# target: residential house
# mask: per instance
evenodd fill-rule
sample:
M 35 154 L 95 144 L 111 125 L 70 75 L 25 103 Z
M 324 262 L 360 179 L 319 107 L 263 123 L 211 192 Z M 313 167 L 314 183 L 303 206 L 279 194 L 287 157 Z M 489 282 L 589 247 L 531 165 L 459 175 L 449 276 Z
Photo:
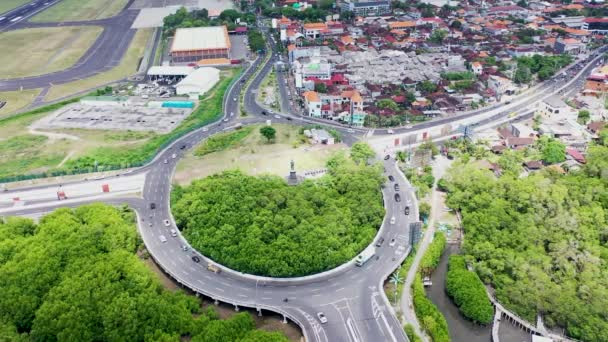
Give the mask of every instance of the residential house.
M 556 114 L 565 113 L 569 106 L 557 96 L 553 95 L 549 97 L 544 99 L 539 105 L 536 113 L 542 115 L 546 116 L 550 116 Z
M 309 39 L 313 39 L 320 38 L 321 36 L 321 32 L 327 30 L 327 24 L 325 23 L 307 23 L 302 26 L 302 33 L 305 37 Z
M 308 115 L 312 117 L 319 118 L 321 117 L 321 101 L 319 96 L 317 92 L 313 91 L 307 91 L 303 94 L 305 106 L 308 111 Z
M 481 75 L 483 72 L 483 66 L 480 62 L 476 61 L 476 62 L 471 63 L 471 68 L 472 72 L 476 75 Z
M 532 138 L 512 137 L 508 137 L 505 141 L 505 145 L 510 148 L 513 149 L 521 149 L 533 144 L 535 140 Z
M 555 51 L 560 54 L 564 54 L 577 55 L 586 52 L 586 44 L 577 39 L 571 38 L 567 38 L 565 39 L 557 39 L 554 46 Z

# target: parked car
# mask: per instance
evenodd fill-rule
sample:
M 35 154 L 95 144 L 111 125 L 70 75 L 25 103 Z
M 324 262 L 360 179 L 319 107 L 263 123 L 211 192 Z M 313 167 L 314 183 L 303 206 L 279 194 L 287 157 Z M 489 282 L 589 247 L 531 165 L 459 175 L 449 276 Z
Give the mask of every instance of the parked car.
M 175 229 L 171 229 L 170 232 L 171 236 L 173 237 L 177 237 L 177 231 Z
M 376 247 L 381 247 L 383 243 L 386 240 L 382 237 L 380 237 L 377 242 L 376 245 Z
M 167 240 L 165 236 L 164 235 L 160 235 L 159 238 L 162 243 L 168 242 L 167 241 Z
M 410 210 L 409 206 L 406 206 L 404 209 L 404 213 L 405 215 L 409 215 L 410 214 Z
M 396 220 L 394 216 L 392 218 L 391 216 L 390 223 L 391 224 L 395 224 Z
M 394 181 L 394 177 L 391 175 L 389 175 L 388 178 L 392 183 Z
M 170 221 L 167 219 L 166 218 L 163 222 L 165 226 L 169 227 L 170 225 Z
M 396 240 L 394 237 L 389 243 L 389 247 L 391 247 L 395 246 L 396 242 Z
M 394 197 L 396 202 L 400 202 L 401 200 L 401 198 L 399 194 L 397 192 Z
M 396 191 L 400 191 L 400 187 L 398 183 L 397 182 L 394 186 L 394 190 Z

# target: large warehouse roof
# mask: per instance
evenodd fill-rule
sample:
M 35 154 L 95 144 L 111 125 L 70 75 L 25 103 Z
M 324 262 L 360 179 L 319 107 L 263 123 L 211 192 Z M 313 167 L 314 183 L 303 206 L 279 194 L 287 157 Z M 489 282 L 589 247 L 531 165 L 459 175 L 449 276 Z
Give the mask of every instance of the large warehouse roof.
M 153 66 L 148 70 L 147 75 L 152 76 L 186 76 L 190 74 L 194 69 L 193 67 L 185 66 Z
M 215 49 L 230 48 L 230 42 L 226 26 L 215 26 L 211 27 L 187 28 L 177 29 L 172 43 L 171 52 L 182 51 L 191 51 L 211 49 Z

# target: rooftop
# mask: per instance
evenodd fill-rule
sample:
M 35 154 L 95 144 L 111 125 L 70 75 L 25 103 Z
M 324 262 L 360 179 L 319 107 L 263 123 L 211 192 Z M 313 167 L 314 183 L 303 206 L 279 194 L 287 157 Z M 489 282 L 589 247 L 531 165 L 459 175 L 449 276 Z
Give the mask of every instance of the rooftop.
M 171 52 L 184 51 L 192 51 L 210 49 L 215 49 L 230 48 L 230 42 L 226 26 L 214 26 L 210 27 L 184 28 L 177 29 L 172 43 Z

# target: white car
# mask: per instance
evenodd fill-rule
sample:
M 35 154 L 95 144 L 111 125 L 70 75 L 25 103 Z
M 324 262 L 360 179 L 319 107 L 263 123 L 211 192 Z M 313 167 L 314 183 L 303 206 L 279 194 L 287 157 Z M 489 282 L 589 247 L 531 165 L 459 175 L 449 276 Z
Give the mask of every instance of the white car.
M 392 218 L 391 216 L 390 223 L 391 224 L 395 224 L 396 220 L 394 216 Z
M 168 164 L 168 160 L 165 159 L 164 162 L 164 164 Z
M 234 112 L 230 112 L 230 116 L 234 116 Z
M 324 313 L 323 312 L 319 312 L 318 311 L 317 316 L 320 322 L 324 324 L 328 322 L 328 321 Z
M 394 134 L 394 131 L 391 129 L 389 129 L 387 130 L 388 134 Z
M 176 153 L 172 154 L 172 158 L 175 159 L 176 158 L 176 154 L 174 154 Z
M 233 99 L 236 103 L 237 99 L 235 96 Z
M 278 115 L 273 116 L 277 119 L 278 119 L 282 118 Z
M 170 224 L 169 220 L 165 219 L 163 222 L 165 226 L 169 227 L 170 225 Z
M 170 232 L 171 236 L 173 237 L 177 237 L 177 231 L 175 229 L 171 229 Z
M 389 243 L 389 247 L 394 247 L 396 243 L 396 239 L 394 237 Z
M 164 235 L 160 235 L 159 238 L 162 243 L 166 243 L 167 241 L 166 237 Z
M 209 131 L 208 130 L 208 128 L 207 127 L 203 127 L 202 131 L 205 132 Z

